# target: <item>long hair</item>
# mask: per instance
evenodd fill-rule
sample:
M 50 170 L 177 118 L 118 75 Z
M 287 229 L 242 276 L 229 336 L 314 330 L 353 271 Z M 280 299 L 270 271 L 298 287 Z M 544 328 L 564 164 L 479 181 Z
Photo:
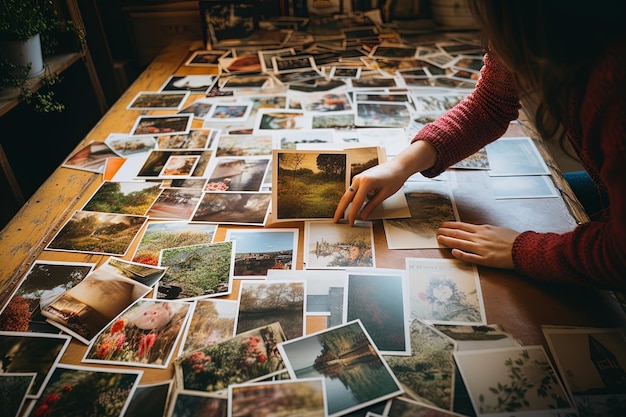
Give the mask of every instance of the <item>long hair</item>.
M 572 94 L 583 93 L 592 67 L 604 47 L 617 37 L 624 34 L 626 25 L 624 18 L 626 8 L 623 0 L 598 0 L 591 2 L 560 0 L 468 0 L 470 9 L 482 31 L 485 45 L 514 75 L 521 90 L 521 99 L 534 102 L 536 110 L 534 123 L 540 134 L 545 137 L 553 137 L 563 125 L 575 122 L 568 119 L 568 107 Z

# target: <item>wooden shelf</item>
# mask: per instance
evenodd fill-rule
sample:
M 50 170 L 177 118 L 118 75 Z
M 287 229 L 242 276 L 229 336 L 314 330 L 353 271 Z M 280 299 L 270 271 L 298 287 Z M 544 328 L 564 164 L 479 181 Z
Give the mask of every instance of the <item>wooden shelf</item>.
M 54 74 L 59 74 L 83 57 L 80 52 L 64 54 L 56 55 L 45 59 L 44 64 L 47 68 L 46 70 Z M 19 97 L 12 97 L 14 98 L 0 99 L 0 117 L 1 117 L 17 106 L 20 102 Z M 41 80 L 43 76 L 39 76 L 30 80 L 32 84 L 31 91 L 35 92 L 43 86 Z

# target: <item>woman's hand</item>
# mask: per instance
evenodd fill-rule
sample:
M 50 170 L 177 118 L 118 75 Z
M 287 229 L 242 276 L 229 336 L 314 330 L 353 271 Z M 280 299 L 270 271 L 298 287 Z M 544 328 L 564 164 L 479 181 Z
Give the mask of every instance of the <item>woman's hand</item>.
M 353 225 L 359 214 L 361 207 L 360 218 L 365 221 L 375 208 L 387 198 L 397 192 L 403 185 L 406 179 L 403 173 L 398 171 L 390 161 L 373 167 L 355 176 L 349 189 L 345 192 L 337 206 L 334 216 L 334 221 L 336 222 L 342 219 L 349 204 L 352 203 L 348 216 L 349 225 Z
M 443 245 L 452 248 L 452 255 L 463 261 L 484 266 L 506 269 L 514 269 L 512 254 L 513 243 L 519 232 L 510 229 L 488 225 L 477 225 L 460 222 L 444 222 L 438 230 L 437 241 Z

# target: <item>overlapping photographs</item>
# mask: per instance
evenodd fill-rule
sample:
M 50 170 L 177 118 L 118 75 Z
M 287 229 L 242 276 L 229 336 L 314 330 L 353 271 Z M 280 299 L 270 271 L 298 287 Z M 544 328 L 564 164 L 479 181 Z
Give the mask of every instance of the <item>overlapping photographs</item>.
M 542 329 L 550 351 L 565 385 L 578 411 L 580 416 L 611 415 L 612 410 L 622 409 L 626 403 L 626 391 L 618 378 L 614 378 L 609 375 L 622 375 L 626 366 L 626 336 L 623 328 L 600 328 L 553 326 L 544 325 Z
M 213 150 L 152 150 L 149 154 L 143 161 L 139 161 L 139 163 L 143 162 L 136 175 L 136 179 L 147 180 L 154 180 L 165 179 L 169 176 L 163 173 L 164 169 L 167 165 L 171 157 L 191 157 L 195 162 L 192 168 L 188 169 L 189 177 L 205 177 L 206 169 L 213 154 Z
M 138 299 L 147 295 L 158 280 L 163 276 L 164 268 L 149 266 L 130 262 L 115 258 L 108 258 L 106 262 L 92 272 L 78 284 L 63 293 L 43 309 L 42 313 L 50 323 L 71 335 L 78 340 L 85 344 L 89 344 L 100 331 L 111 321 Z M 108 294 L 104 298 L 101 294 Z
M 202 191 L 198 189 L 178 188 L 169 188 L 162 191 L 162 192 L 148 211 L 147 214 L 151 219 L 166 220 L 189 220 L 197 206 L 201 200 L 203 195 Z
M 132 260 L 134 262 L 150 265 L 158 265 L 160 250 L 173 247 L 182 246 L 188 246 L 205 243 L 211 243 L 218 225 L 212 224 L 192 223 L 181 221 L 149 221 L 142 235 L 139 243 L 134 253 Z
M 216 159 L 213 169 L 205 188 L 205 191 L 226 191 L 231 192 L 260 191 L 267 170 L 270 163 L 270 158 L 266 157 L 221 157 Z
M 28 373 L 36 376 L 29 388 L 25 393 L 26 398 L 36 398 L 40 397 L 44 388 L 50 377 L 50 372 L 59 362 L 70 343 L 71 337 L 67 335 L 57 335 L 28 332 L 20 332 L 12 331 L 8 332 L 0 331 L 0 354 L 2 358 L 2 374 L 13 374 Z
M 38 417 L 48 410 L 52 413 L 57 409 L 62 410 L 70 410 L 76 415 L 123 415 L 143 373 L 141 370 L 106 369 L 91 367 L 68 365 L 58 365 L 53 369 L 52 374 L 41 395 L 37 400 L 32 402 L 25 415 L 29 417 Z M 115 401 L 111 401 L 110 392 L 115 392 Z
M 218 139 L 215 156 L 218 157 L 232 157 L 255 156 L 268 156 L 272 154 L 274 140 L 271 135 L 221 135 Z
M 411 112 L 408 103 L 404 102 L 384 102 L 356 101 L 356 113 L 355 124 L 360 127 L 377 127 L 404 128 L 411 122 Z
M 291 270 L 295 269 L 298 244 L 299 229 L 295 228 L 258 229 L 227 229 L 225 240 L 230 241 L 236 241 L 234 273 L 235 278 L 248 279 L 265 279 L 269 269 Z
M 411 356 L 396 356 L 384 355 L 385 359 L 398 379 L 408 398 L 436 406 L 442 409 L 452 410 L 454 401 L 455 373 L 455 364 L 453 356 L 453 352 L 457 350 L 457 345 L 453 340 L 432 326 L 419 319 L 414 319 L 409 323 L 410 334 Z
M 158 150 L 200 150 L 210 148 L 212 143 L 212 139 L 217 135 L 219 131 L 214 129 L 191 129 L 189 133 L 185 134 L 165 135 L 156 136 L 156 145 Z
M 229 52 L 225 50 L 199 50 L 193 52 L 184 65 L 189 66 L 212 67 L 219 67 L 219 59 L 225 57 Z
M 228 386 L 232 384 L 257 381 L 277 375 L 285 371 L 285 364 L 279 352 L 279 345 L 286 340 L 279 323 L 273 323 L 237 335 L 232 338 L 222 342 L 196 350 L 186 355 L 180 356 L 175 360 L 175 376 L 178 387 L 186 392 L 209 392 L 226 397 Z M 214 363 L 220 363 L 219 368 Z
M 164 369 L 168 367 L 174 353 L 174 349 L 182 333 L 183 328 L 191 310 L 190 303 L 165 300 L 139 299 L 115 319 L 111 321 L 93 341 L 85 353 L 82 362 L 114 365 L 122 365 Z
M 148 219 L 148 217 L 144 216 L 86 211 L 76 210 L 45 248 L 47 250 L 66 251 L 124 256 L 128 250 L 132 242 Z
M 21 281 L 1 311 L 0 318 L 0 330 L 23 332 L 46 333 L 59 333 L 59 329 L 49 324 L 41 313 L 41 309 L 46 306 L 62 293 L 76 285 L 96 267 L 94 263 L 48 261 L 35 260 L 28 271 L 24 275 Z
M 295 95 L 290 97 L 289 102 L 289 109 L 303 110 L 309 112 L 316 112 L 325 113 L 341 111 L 346 111 L 354 109 L 350 98 L 346 92 L 323 92 L 319 93 L 310 93 L 306 95 Z
M 98 173 L 103 173 L 106 160 L 113 157 L 118 157 L 118 155 L 114 152 L 103 142 L 93 141 L 79 149 L 71 155 L 62 163 L 62 167 L 70 168 Z
M 359 319 L 378 348 L 382 355 L 392 355 L 407 356 L 411 354 L 408 301 L 406 297 L 408 290 L 404 271 L 382 270 L 374 271 L 349 272 L 346 288 L 344 292 L 344 314 L 343 321 L 347 322 Z
M 141 137 L 132 137 L 127 134 L 115 133 L 111 133 L 105 140 L 105 144 L 116 154 L 121 157 L 126 158 L 139 154 L 147 152 L 155 148 L 156 145 L 155 138 L 147 136 Z
M 278 348 L 284 360 L 291 379 L 314 378 L 324 378 L 327 401 L 327 414 L 331 417 L 341 415 L 364 408 L 403 393 L 399 383 L 358 319 L 349 323 L 279 344 Z
M 411 319 L 418 318 L 431 324 L 482 325 L 486 323 L 483 299 L 477 267 L 454 259 L 406 258 L 406 266 L 409 288 Z
M 155 292 L 157 298 L 164 299 L 190 300 L 200 298 L 216 297 L 231 294 L 232 286 L 234 262 L 234 242 L 217 242 L 161 249 L 159 265 L 167 270 L 158 285 Z
M 356 221 L 352 227 L 347 223 L 335 223 L 331 221 L 306 221 L 305 226 L 305 244 L 304 261 L 305 269 L 329 269 L 362 268 L 375 268 L 375 262 L 373 238 L 373 227 L 371 221 Z

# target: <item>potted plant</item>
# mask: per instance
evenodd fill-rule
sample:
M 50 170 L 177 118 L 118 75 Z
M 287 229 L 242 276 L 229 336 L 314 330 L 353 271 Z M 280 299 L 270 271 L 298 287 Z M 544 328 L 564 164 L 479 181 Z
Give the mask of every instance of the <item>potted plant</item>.
M 60 111 L 64 107 L 53 99 L 54 92 L 49 88 L 61 79 L 55 74 L 51 74 L 44 64 L 43 57 L 55 51 L 59 34 L 64 32 L 73 31 L 79 43 L 84 41 L 83 36 L 71 22 L 60 18 L 52 0 L 0 0 L 0 65 L 0 96 L 18 96 L 27 103 L 34 101 L 36 111 Z M 31 92 L 31 82 L 32 78 L 42 82 L 42 88 L 35 92 Z

